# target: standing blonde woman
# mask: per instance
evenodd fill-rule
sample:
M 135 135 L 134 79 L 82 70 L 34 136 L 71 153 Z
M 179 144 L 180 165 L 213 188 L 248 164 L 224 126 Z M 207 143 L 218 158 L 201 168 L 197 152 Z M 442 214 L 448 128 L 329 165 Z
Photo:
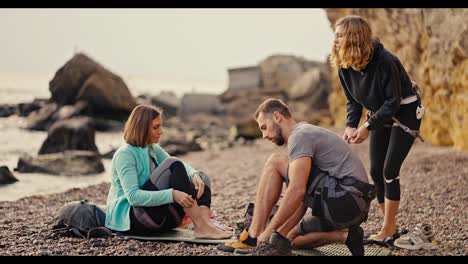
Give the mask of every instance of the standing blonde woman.
M 211 193 L 208 177 L 202 171 L 197 171 L 190 166 L 171 156 L 158 145 L 162 132 L 162 115 L 158 109 L 149 105 L 140 105 L 134 108 L 125 126 L 124 137 L 126 143 L 117 150 L 112 159 L 112 175 L 111 184 L 107 200 L 106 219 L 105 226 L 110 229 L 132 235 L 148 236 L 167 231 L 180 225 L 184 216 L 188 215 L 194 223 L 194 235 L 198 238 L 221 239 L 228 238 L 232 235 L 216 227 L 209 219 L 210 215 Z
M 372 36 L 372 31 L 368 23 L 364 18 L 357 16 L 347 16 L 338 20 L 335 25 L 335 35 L 331 58 L 331 62 L 338 70 L 339 78 L 347 99 L 347 116 L 346 127 L 342 139 L 351 144 L 360 144 L 370 135 L 370 173 L 377 190 L 377 199 L 384 216 L 384 220 L 380 232 L 371 236 L 369 240 L 382 242 L 389 241 L 397 237 L 397 214 L 400 202 L 400 169 L 416 137 L 420 137 L 418 131 L 420 127 L 423 110 L 417 87 L 411 80 L 398 58 L 387 50 L 380 41 Z M 366 122 L 359 128 L 363 106 L 369 110 Z

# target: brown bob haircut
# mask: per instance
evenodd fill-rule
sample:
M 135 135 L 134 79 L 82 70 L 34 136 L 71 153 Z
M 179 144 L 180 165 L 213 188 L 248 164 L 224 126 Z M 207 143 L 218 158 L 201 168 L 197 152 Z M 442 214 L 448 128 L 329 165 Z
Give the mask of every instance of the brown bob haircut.
M 134 146 L 144 147 L 148 145 L 149 129 L 151 124 L 153 120 L 162 115 L 162 111 L 158 108 L 154 106 L 150 105 L 143 104 L 135 107 L 132 111 L 125 125 L 124 134 L 124 138 L 127 143 Z
M 278 99 L 271 98 L 264 101 L 264 102 L 259 105 L 255 113 L 255 119 L 258 119 L 259 114 L 262 112 L 268 114 L 273 114 L 273 112 L 277 111 L 287 118 L 291 118 L 292 116 L 290 111 L 287 105 L 282 101 Z

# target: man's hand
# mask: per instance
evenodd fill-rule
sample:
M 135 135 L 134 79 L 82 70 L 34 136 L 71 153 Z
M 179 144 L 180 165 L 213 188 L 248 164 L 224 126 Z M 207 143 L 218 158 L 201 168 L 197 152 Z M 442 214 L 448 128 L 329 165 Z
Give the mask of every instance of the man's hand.
M 355 138 L 357 134 L 357 129 L 355 128 L 350 127 L 346 127 L 345 131 L 342 137 L 343 140 L 349 144 L 351 140 Z
M 194 199 L 188 194 L 187 193 L 176 190 L 173 190 L 173 197 L 174 201 L 180 205 L 185 208 L 188 208 L 192 206 L 194 202 Z
M 366 139 L 367 139 L 369 135 L 369 131 L 367 127 L 363 125 L 356 131 L 356 135 L 352 140 L 351 138 L 350 143 L 356 144 L 360 144 L 361 143 Z
M 273 231 L 272 229 L 266 228 L 257 238 L 257 245 L 260 245 L 262 243 L 266 243 L 268 242 Z
M 192 181 L 196 190 L 197 190 L 197 199 L 198 199 L 203 195 L 205 187 L 205 184 L 201 178 L 201 176 L 197 173 L 196 172 L 193 176 Z

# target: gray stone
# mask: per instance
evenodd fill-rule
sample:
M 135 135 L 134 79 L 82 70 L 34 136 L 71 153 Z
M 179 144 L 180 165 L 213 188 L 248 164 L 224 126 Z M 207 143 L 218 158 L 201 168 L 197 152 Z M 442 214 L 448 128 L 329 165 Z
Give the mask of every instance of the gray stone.
M 1 166 L 0 169 L 0 185 L 9 184 L 13 183 L 19 180 L 10 172 L 9 168 L 5 166 Z
M 20 158 L 17 165 L 16 171 L 26 173 L 37 172 L 58 175 L 65 175 L 70 176 L 95 174 L 104 172 L 104 166 L 98 153 L 90 151 L 66 151 L 64 152 L 40 155 L 36 157 L 25 155 Z
M 95 132 L 94 123 L 92 119 L 88 117 L 74 117 L 74 118 L 57 122 L 49 129 L 48 136 L 42 145 L 39 151 L 39 154 L 44 154 L 62 152 L 66 150 L 81 150 L 98 151 L 98 150 L 95 144 Z

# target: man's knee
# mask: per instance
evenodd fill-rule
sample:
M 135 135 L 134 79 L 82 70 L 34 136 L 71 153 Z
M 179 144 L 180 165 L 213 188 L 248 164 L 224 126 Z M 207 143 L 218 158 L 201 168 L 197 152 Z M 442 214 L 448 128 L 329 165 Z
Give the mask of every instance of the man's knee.
M 276 169 L 277 170 L 282 174 L 285 174 L 288 163 L 288 157 L 286 154 L 282 153 L 275 153 L 271 154 L 267 161 L 267 166 L 271 166 L 271 167 Z
M 274 153 L 269 156 L 267 163 L 271 163 L 276 164 L 280 163 L 280 164 L 285 162 L 286 160 L 286 163 L 288 158 L 286 154 L 277 152 L 278 153 Z

